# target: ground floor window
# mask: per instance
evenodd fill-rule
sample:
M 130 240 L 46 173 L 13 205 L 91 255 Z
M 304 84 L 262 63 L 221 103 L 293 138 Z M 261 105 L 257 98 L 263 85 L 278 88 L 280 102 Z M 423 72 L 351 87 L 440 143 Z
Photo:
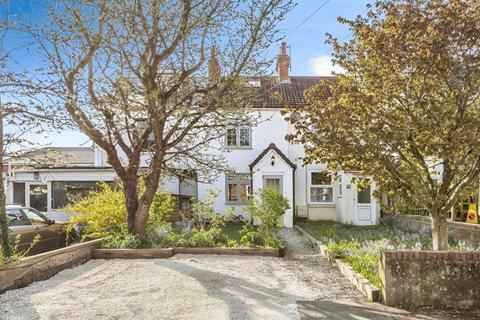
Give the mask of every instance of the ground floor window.
M 329 204 L 333 203 L 333 190 L 332 179 L 331 174 L 325 171 L 309 171 L 308 184 L 309 182 L 309 202 L 313 204 Z
M 47 185 L 41 184 L 30 184 L 29 189 L 29 195 L 30 207 L 31 207 L 38 210 L 39 211 L 46 212 L 48 209 L 47 205 L 48 201 L 48 189 Z
M 227 174 L 226 179 L 226 202 L 229 204 L 248 204 L 248 199 L 250 188 L 250 174 Z
M 86 195 L 89 191 L 97 189 L 99 186 L 99 181 L 52 181 L 52 209 L 58 209 L 63 207 L 70 203 L 72 200 L 80 198 Z
M 14 204 L 18 204 L 24 206 L 26 205 L 25 191 L 26 191 L 25 187 L 25 183 L 13 183 L 13 202 Z

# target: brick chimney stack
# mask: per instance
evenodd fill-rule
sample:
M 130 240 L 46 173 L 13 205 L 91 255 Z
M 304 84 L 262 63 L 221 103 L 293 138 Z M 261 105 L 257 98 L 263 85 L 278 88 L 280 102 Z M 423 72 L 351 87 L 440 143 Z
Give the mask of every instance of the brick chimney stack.
M 280 52 L 278 56 L 277 57 L 277 72 L 279 81 L 282 82 L 289 81 L 289 76 L 290 58 L 286 51 L 287 47 L 287 43 L 286 42 L 282 42 L 280 48 Z
M 219 81 L 221 72 L 220 65 L 217 58 L 217 51 L 215 46 L 212 46 L 209 60 L 208 61 L 208 77 L 209 81 L 214 82 Z

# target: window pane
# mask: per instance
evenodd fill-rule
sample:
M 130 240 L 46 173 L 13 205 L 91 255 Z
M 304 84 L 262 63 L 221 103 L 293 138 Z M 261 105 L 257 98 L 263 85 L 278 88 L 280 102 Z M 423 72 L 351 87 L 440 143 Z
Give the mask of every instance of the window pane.
M 228 128 L 227 131 L 226 140 L 227 146 L 236 146 L 237 144 L 237 132 L 236 128 Z
M 86 181 L 52 181 L 53 197 L 53 201 L 52 208 L 56 209 L 61 208 L 65 206 L 74 200 L 80 198 L 84 197 L 89 191 L 97 189 L 99 187 L 98 182 Z
M 360 191 L 356 191 L 358 192 L 358 203 L 369 204 L 371 203 L 371 193 L 370 186 L 367 187 Z
M 247 203 L 248 199 L 250 184 L 250 176 L 241 174 L 243 175 L 227 175 L 227 201 L 230 202 Z
M 324 171 L 320 172 L 311 172 L 311 185 L 331 185 L 331 175 L 327 172 Z
M 29 193 L 30 201 L 30 206 L 33 208 L 37 209 L 37 210 L 46 212 L 47 210 L 47 185 L 30 185 Z
M 46 222 L 44 217 L 39 214 L 39 213 L 34 211 L 31 209 L 25 208 L 27 209 L 23 209 L 24 212 L 27 217 L 30 221 L 32 225 L 39 224 L 45 224 Z
M 276 190 L 279 192 L 281 192 L 280 187 L 280 179 L 278 178 L 266 178 L 265 181 L 265 188 L 268 188 Z
M 240 139 L 240 146 L 245 147 L 251 146 L 250 145 L 250 129 L 248 128 L 241 128 L 239 129 Z
M 244 175 L 240 176 L 239 175 L 240 185 L 240 200 L 242 203 L 246 203 L 248 202 L 248 198 L 250 185 L 250 179 L 248 176 Z
M 237 193 L 238 195 L 237 184 L 235 183 L 229 183 L 228 186 L 228 201 L 237 201 Z
M 311 187 L 310 190 L 310 200 L 311 202 L 322 203 L 332 203 L 333 201 L 333 188 L 331 187 Z
M 23 206 L 25 206 L 25 183 L 13 183 L 13 201 L 15 204 L 19 204 Z

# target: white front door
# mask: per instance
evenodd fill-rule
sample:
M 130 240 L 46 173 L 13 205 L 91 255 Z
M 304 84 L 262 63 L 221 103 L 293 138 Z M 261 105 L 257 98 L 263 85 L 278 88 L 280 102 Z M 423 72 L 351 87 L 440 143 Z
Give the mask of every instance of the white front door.
M 355 202 L 355 224 L 360 225 L 371 225 L 375 223 L 375 220 L 373 210 L 374 209 L 372 203 L 373 198 L 372 193 L 372 188 L 370 184 L 369 186 L 360 191 L 356 191 Z

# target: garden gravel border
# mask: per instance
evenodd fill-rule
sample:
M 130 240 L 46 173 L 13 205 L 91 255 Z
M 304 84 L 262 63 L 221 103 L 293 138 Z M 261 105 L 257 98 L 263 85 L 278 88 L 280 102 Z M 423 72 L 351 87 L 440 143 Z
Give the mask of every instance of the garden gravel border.
M 337 258 L 335 254 L 323 244 L 298 225 L 293 226 L 315 247 L 317 247 L 322 255 L 336 267 L 358 290 L 367 297 L 368 300 L 375 302 L 379 302 L 381 299 L 381 293 L 380 289 L 375 286 L 368 280 L 360 274 L 353 270 L 351 266 Z

